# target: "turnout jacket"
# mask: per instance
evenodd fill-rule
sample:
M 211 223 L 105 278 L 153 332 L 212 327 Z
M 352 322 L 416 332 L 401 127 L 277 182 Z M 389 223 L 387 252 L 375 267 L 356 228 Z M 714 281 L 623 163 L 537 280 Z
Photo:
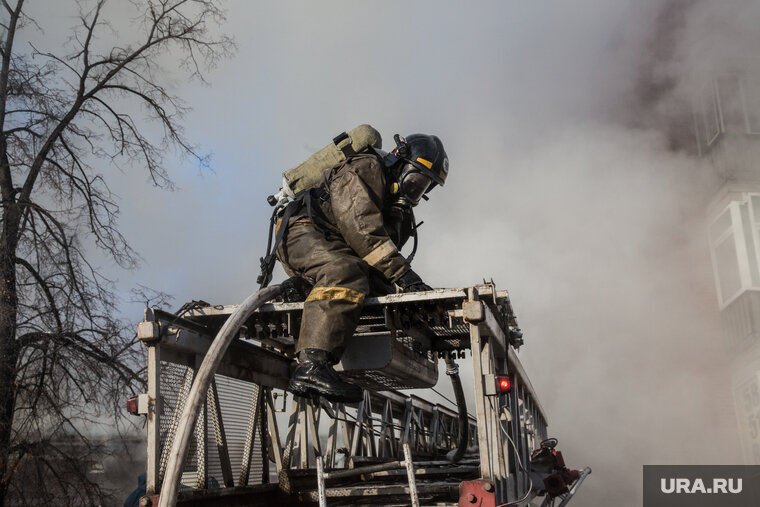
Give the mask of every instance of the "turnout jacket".
M 330 171 L 325 182 L 316 193 L 321 196 L 312 200 L 312 217 L 318 227 L 326 229 L 329 234 L 339 234 L 350 248 L 371 267 L 381 272 L 389 281 L 394 282 L 411 268 L 398 249 L 408 237 L 410 217 L 405 217 L 405 223 L 403 228 L 393 223 L 391 206 L 393 199 L 389 192 L 382 161 L 375 154 L 361 154 L 350 158 Z M 406 233 L 398 232 L 404 228 Z
M 404 242 L 404 229 L 411 231 L 412 213 L 405 214 L 393 206 L 395 199 L 389 190 L 382 161 L 373 154 L 362 154 L 350 158 L 329 171 L 322 185 L 299 197 L 300 207 L 288 220 L 287 229 L 277 250 L 277 256 L 289 276 L 300 276 L 310 281 L 314 286 L 305 298 L 296 352 L 306 349 L 317 349 L 329 351 L 339 358 L 346 339 L 352 336 L 359 321 L 365 297 L 375 289 L 379 292 L 393 290 L 386 282 L 396 282 L 410 267 L 398 249 Z M 383 276 L 373 276 L 376 272 Z

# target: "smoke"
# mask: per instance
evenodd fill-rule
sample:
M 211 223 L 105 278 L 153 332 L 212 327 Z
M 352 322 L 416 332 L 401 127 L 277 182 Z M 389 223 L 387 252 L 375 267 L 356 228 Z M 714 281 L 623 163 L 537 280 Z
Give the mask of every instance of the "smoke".
M 702 235 L 702 202 L 694 198 L 710 180 L 708 174 L 701 177 L 691 158 L 669 152 L 658 133 L 610 129 L 603 125 L 571 133 L 517 160 L 521 172 L 506 182 L 477 189 L 481 194 L 452 219 L 444 204 L 430 218 L 418 264 L 432 284 L 444 279 L 456 287 L 490 276 L 509 290 L 527 343 L 520 355 L 549 415 L 550 433 L 559 438 L 569 464 L 590 466 L 596 471 L 582 493 L 582 505 L 640 505 L 641 464 L 664 463 L 721 463 L 738 461 L 734 418 L 730 400 L 727 372 L 715 319 L 717 315 L 708 255 Z M 455 238 L 446 235 L 446 228 L 458 230 Z M 430 248 L 428 238 L 440 238 Z
M 177 301 L 199 299 L 222 304 L 238 303 L 254 289 L 258 260 L 266 245 L 267 195 L 278 188 L 280 174 L 342 131 L 367 121 L 380 130 L 388 145 L 394 133 L 430 132 L 441 136 L 451 160 L 450 180 L 419 207 L 418 219 L 425 220 L 414 268 L 433 286 L 468 286 L 488 277 L 510 292 L 527 343 L 519 354 L 548 414 L 550 428 L 571 467 L 591 466 L 594 470 L 576 498 L 579 506 L 640 505 L 643 464 L 724 464 L 741 462 L 727 362 L 717 323 L 717 305 L 704 223 L 706 202 L 720 182 L 708 164 L 693 156 L 691 107 L 694 96 L 715 73 L 754 67 L 750 57 L 757 45 L 760 4 L 751 0 L 646 0 L 607 2 L 580 0 L 570 3 L 484 2 L 472 7 L 455 2 L 363 3 L 360 10 L 347 1 L 288 4 L 230 3 L 228 31 L 237 37 L 240 50 L 235 60 L 221 63 L 208 88 L 186 83 L 178 92 L 196 109 L 188 118 L 187 133 L 213 152 L 214 173 L 203 174 L 179 164 L 174 174 L 181 191 L 171 194 L 146 188 L 143 178 L 116 172 L 112 186 L 122 197 L 122 228 L 146 260 L 142 270 L 119 281 L 125 292 L 136 282 L 173 294 Z M 140 309 L 125 307 L 137 321 Z
M 442 194 L 431 200 L 418 261 L 424 276 L 462 286 L 483 277 L 492 277 L 510 290 L 527 343 L 521 356 L 549 414 L 551 436 L 558 436 L 567 461 L 574 467 L 590 466 L 595 470 L 577 498 L 582 505 L 640 505 L 642 464 L 728 464 L 741 462 L 730 384 L 729 367 L 717 320 L 717 305 L 705 232 L 705 205 L 720 183 L 709 165 L 693 156 L 692 106 L 694 95 L 717 75 L 731 70 L 751 70 L 744 55 L 757 44 L 757 33 L 745 20 L 758 19 L 758 6 L 747 2 L 712 3 L 676 0 L 629 11 L 625 28 L 614 36 L 586 93 L 598 99 L 570 125 L 567 117 L 554 117 L 550 135 L 536 135 L 537 121 L 525 122 L 534 137 L 516 146 L 503 139 L 489 139 L 489 123 L 479 132 L 457 135 L 452 153 L 452 181 L 440 194 L 453 190 L 461 200 L 454 209 Z M 578 92 L 544 83 L 536 91 L 570 98 Z M 608 101 L 601 89 L 621 83 L 620 93 Z M 492 161 L 504 161 L 497 170 Z
M 415 269 L 434 286 L 466 286 L 492 276 L 499 287 L 509 289 L 527 341 L 520 356 L 548 412 L 551 436 L 558 436 L 569 466 L 595 469 L 577 497 L 580 505 L 641 505 L 642 464 L 712 464 L 741 462 L 726 359 L 717 324 L 717 307 L 704 228 L 704 207 L 717 182 L 709 166 L 690 155 L 691 99 L 709 72 L 719 71 L 752 48 L 750 20 L 759 18 L 751 2 L 654 1 L 630 3 L 573 2 L 572 6 L 489 3 L 470 10 L 451 4 L 389 6 L 369 3 L 360 14 L 339 1 L 326 9 L 303 3 L 298 15 L 279 6 L 232 11 L 230 29 L 239 36 L 241 54 L 214 78 L 214 87 L 196 92 L 196 126 L 216 153 L 216 175 L 182 180 L 186 190 L 142 213 L 175 225 L 173 249 L 162 233 L 140 230 L 151 247 L 149 273 L 180 300 L 198 298 L 221 303 L 238 302 L 251 290 L 265 234 L 266 208 L 262 198 L 277 186 L 280 171 L 300 161 L 338 132 L 363 122 L 373 123 L 389 141 L 393 133 L 430 132 L 442 137 L 451 159 L 451 179 L 418 209 L 424 223 Z M 189 247 L 201 236 L 207 244 L 227 244 L 225 251 Z M 204 211 L 183 222 L 180 217 L 200 201 Z M 165 252 L 181 248 L 182 257 Z
M 450 253 L 457 255 L 456 283 L 490 275 L 510 289 L 527 340 L 522 359 L 549 412 L 550 434 L 557 436 L 571 466 L 590 465 L 595 471 L 576 500 L 583 505 L 640 505 L 642 464 L 725 464 L 741 462 L 729 377 L 729 367 L 717 320 L 717 307 L 705 232 L 705 206 L 720 182 L 707 164 L 688 153 L 694 148 L 691 108 L 695 94 L 721 72 L 753 69 L 746 56 L 757 44 L 758 32 L 747 20 L 758 19 L 760 5 L 745 2 L 714 3 L 676 0 L 640 10 L 611 46 L 598 85 L 610 74 L 624 73 L 630 83 L 613 102 L 599 104 L 574 127 L 522 149 L 504 147 L 499 153 L 510 169 L 487 173 L 486 182 L 467 176 L 458 182 L 453 169 L 451 186 L 465 184 L 468 204 L 459 205 L 452 225 L 447 204 L 436 205 L 435 217 L 447 217 L 442 227 L 431 218 L 427 234 L 439 238 L 439 251 L 424 250 L 418 258 L 421 266 L 435 265 L 435 277 L 451 279 Z M 469 153 L 468 165 L 484 163 L 482 154 Z M 456 229 L 456 241 L 444 232 Z

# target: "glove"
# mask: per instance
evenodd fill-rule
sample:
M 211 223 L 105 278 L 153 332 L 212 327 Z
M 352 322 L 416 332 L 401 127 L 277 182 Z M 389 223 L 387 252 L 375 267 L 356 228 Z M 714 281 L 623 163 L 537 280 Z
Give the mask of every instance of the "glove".
M 309 282 L 300 276 L 296 276 L 287 279 L 280 284 L 282 291 L 281 296 L 284 302 L 301 302 L 305 301 L 313 287 Z
M 433 290 L 430 286 L 424 283 L 420 277 L 413 270 L 409 269 L 396 281 L 396 283 L 404 293 L 428 291 Z

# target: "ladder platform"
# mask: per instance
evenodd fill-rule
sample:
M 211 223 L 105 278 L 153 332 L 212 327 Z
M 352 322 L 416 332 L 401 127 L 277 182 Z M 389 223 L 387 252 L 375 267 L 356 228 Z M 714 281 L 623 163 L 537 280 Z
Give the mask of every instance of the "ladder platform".
M 360 320 L 354 335 L 346 340 L 341 362 L 335 368 L 344 378 L 369 390 L 423 389 L 435 386 L 438 379 L 438 358 L 445 352 L 451 352 L 462 359 L 470 346 L 470 322 L 478 318 L 491 323 L 499 336 L 496 341 L 504 352 L 510 347 L 519 348 L 522 338 L 507 291 L 498 291 L 492 283 L 472 287 L 430 290 L 424 292 L 392 294 L 366 298 Z M 241 336 L 292 358 L 300 329 L 304 303 L 273 302 L 263 305 L 247 321 Z M 239 305 L 207 305 L 196 304 L 183 315 L 183 321 L 204 330 L 206 335 L 215 335 L 230 315 Z
M 346 404 L 296 397 L 277 392 L 287 386 L 304 304 L 277 302 L 265 305 L 247 319 L 216 369 L 192 437 L 193 449 L 183 463 L 183 483 L 197 490 L 183 499 L 183 505 L 247 505 L 312 506 L 327 497 L 330 505 L 407 505 L 418 496 L 420 505 L 456 505 L 460 483 L 483 477 L 490 478 L 500 502 L 522 498 L 530 480 L 521 468 L 538 442 L 546 438 L 546 416 L 515 351 L 523 342 L 508 293 L 488 284 L 368 298 L 353 340 L 361 345 L 353 357 L 347 342 L 342 364 L 335 366 L 345 376 L 357 375 L 365 389 L 361 402 Z M 148 440 L 147 493 L 152 498 L 162 485 L 162 460 L 167 455 L 199 368 L 221 328 L 238 306 L 214 306 L 194 301 L 175 314 L 156 308 L 146 308 L 143 322 L 138 325 L 138 337 L 148 349 Z M 472 366 L 475 417 L 460 418 L 457 410 L 431 402 L 428 393 L 414 394 L 398 391 L 406 386 L 430 386 L 437 380 L 440 355 L 462 359 L 466 349 Z M 495 396 L 496 375 L 508 375 L 513 387 L 508 393 Z M 467 455 L 454 466 L 445 457 L 466 444 Z M 214 483 L 229 485 L 222 493 L 210 488 Z M 383 350 L 367 349 L 368 344 L 382 344 Z M 288 412 L 286 426 L 277 412 Z M 256 495 L 255 502 L 248 502 L 249 495 Z M 261 490 L 250 485 L 265 483 Z
M 383 296 L 366 298 L 361 320 L 355 336 L 368 336 L 384 334 L 395 331 L 408 333 L 418 342 L 416 347 L 419 352 L 461 350 L 470 348 L 469 328 L 464 318 L 463 305 L 468 299 L 468 291 L 475 290 L 479 299 L 488 306 L 498 320 L 513 346 L 521 345 L 520 333 L 507 290 L 497 290 L 492 283 L 473 287 L 436 289 L 424 292 L 391 294 Z M 255 339 L 263 340 L 277 346 L 292 346 L 298 334 L 303 307 L 303 303 L 274 302 L 262 306 L 246 323 L 248 334 Z M 202 326 L 214 334 L 239 305 L 210 305 L 195 308 L 187 312 L 185 318 Z

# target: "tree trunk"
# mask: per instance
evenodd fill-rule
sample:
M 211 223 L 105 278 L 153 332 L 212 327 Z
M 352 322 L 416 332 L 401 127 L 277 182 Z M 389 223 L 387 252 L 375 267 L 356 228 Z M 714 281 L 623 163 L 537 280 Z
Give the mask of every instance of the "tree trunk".
M 0 237 L 0 506 L 6 504 L 7 489 L 10 475 L 9 462 L 13 419 L 17 390 L 15 386 L 19 351 L 16 340 L 17 310 L 18 303 L 16 281 L 15 256 L 18 243 L 18 230 L 20 215 L 19 204 L 6 202 L 4 206 L 3 228 Z

